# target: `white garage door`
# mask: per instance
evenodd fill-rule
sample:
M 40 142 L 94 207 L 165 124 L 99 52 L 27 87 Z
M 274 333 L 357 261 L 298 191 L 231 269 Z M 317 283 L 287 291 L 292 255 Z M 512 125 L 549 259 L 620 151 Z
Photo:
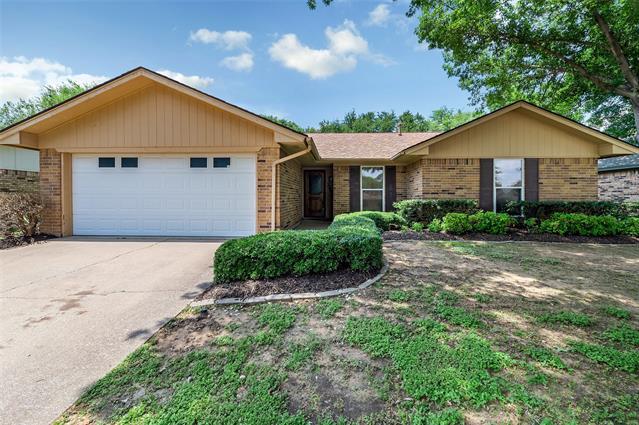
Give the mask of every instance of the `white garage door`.
M 164 156 L 125 155 L 119 156 L 99 155 L 73 155 L 73 229 L 75 235 L 219 236 L 243 236 L 255 233 L 256 156 L 224 156 L 220 155 Z

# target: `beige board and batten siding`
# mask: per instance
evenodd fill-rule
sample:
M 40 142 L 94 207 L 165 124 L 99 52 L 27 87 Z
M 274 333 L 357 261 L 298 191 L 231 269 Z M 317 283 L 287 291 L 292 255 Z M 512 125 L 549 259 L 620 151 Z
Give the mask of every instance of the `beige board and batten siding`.
M 116 153 L 229 152 L 255 152 L 264 147 L 275 147 L 274 131 L 212 106 L 204 102 L 170 88 L 155 84 L 146 87 L 87 113 L 38 136 L 40 149 L 53 148 L 61 152 Z

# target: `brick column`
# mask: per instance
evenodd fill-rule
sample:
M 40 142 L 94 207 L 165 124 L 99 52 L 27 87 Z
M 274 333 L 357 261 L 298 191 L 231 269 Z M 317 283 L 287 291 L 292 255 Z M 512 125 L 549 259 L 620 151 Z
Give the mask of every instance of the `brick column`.
M 40 151 L 40 193 L 45 206 L 43 214 L 43 222 L 40 228 L 41 232 L 58 236 L 62 236 L 62 203 L 61 178 L 62 174 L 61 163 L 61 154 L 53 149 L 44 149 Z
M 261 148 L 257 155 L 257 200 L 257 220 L 256 218 L 257 227 L 256 232 L 265 232 L 271 230 L 272 195 L 271 189 L 272 181 L 272 166 L 273 162 L 279 159 L 279 147 Z

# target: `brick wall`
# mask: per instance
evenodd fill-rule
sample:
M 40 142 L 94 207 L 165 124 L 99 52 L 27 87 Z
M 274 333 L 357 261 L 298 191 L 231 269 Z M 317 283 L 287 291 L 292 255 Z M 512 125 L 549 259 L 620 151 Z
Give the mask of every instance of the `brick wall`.
M 396 200 L 398 201 L 407 199 L 407 174 L 405 166 L 396 166 Z
M 261 148 L 257 155 L 257 232 L 271 231 L 272 195 L 271 189 L 272 181 L 272 165 L 280 156 L 280 150 L 277 146 L 272 148 Z
M 598 173 L 598 195 L 600 200 L 611 201 L 639 201 L 639 169 L 622 170 Z
M 422 198 L 427 199 L 479 199 L 479 175 L 480 159 L 429 159 L 425 158 L 421 160 L 422 194 Z
M 349 212 L 350 210 L 350 200 L 349 171 L 349 166 L 334 165 L 333 170 L 333 214 L 336 215 Z
M 39 172 L 15 170 L 0 169 L 0 192 L 37 192 L 39 189 Z
M 61 185 L 61 154 L 53 149 L 44 149 L 40 151 L 40 192 L 45 206 L 41 228 L 41 232 L 58 236 L 62 236 L 62 208 Z
M 539 200 L 597 200 L 598 194 L 597 159 L 593 158 L 543 158 L 539 160 Z
M 412 163 L 405 167 L 405 177 L 406 195 L 407 199 L 418 199 L 423 197 L 423 193 L 422 164 L 421 159 Z
M 284 229 L 291 228 L 300 222 L 303 216 L 303 188 L 304 184 L 301 163 L 294 159 L 283 163 L 278 166 L 278 190 L 276 214 L 277 220 L 277 228 Z M 281 152 L 281 156 L 285 156 L 285 152 Z

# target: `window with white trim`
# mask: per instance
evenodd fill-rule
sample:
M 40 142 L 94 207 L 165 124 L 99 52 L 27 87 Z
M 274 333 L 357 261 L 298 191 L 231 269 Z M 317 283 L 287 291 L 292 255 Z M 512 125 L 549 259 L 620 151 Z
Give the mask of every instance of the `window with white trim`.
M 384 211 L 384 166 L 362 166 L 360 174 L 361 176 L 361 211 Z
M 524 172 L 523 159 L 494 159 L 494 208 L 495 212 L 504 212 L 506 204 L 511 201 L 519 201 L 523 200 L 524 192 Z

